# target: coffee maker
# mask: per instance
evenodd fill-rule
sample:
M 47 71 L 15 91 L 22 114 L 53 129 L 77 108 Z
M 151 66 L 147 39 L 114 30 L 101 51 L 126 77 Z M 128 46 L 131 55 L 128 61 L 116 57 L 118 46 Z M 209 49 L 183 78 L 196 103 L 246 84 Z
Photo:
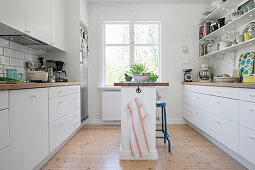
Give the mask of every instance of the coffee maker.
M 56 69 L 55 68 L 56 75 L 56 79 L 55 77 L 56 82 L 66 82 L 68 81 L 66 71 L 63 70 L 63 66 L 66 64 L 62 61 L 55 61 Z

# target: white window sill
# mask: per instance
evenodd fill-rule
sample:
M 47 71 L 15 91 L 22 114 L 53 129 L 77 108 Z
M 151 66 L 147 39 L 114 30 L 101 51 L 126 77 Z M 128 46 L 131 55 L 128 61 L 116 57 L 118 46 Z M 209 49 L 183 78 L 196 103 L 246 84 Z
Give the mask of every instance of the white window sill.
M 102 91 L 120 91 L 121 89 L 121 87 L 113 86 L 98 86 L 99 87 L 96 87 Z

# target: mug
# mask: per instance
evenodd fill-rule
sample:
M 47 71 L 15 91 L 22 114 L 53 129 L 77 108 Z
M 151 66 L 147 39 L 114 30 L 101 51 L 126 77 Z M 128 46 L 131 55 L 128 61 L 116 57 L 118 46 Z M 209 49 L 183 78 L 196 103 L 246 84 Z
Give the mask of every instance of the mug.
M 23 76 L 21 73 L 17 73 L 19 72 L 15 69 L 6 69 L 6 77 L 9 78 L 17 80 L 21 80 Z M 20 75 L 20 79 L 19 77 Z
M 254 7 L 253 5 L 248 5 L 247 8 L 248 11 L 250 11 L 255 8 Z
M 244 40 L 247 41 L 251 39 L 251 37 L 248 32 L 245 32 L 244 35 Z
M 242 34 L 240 35 L 238 35 L 236 39 L 237 43 L 241 43 L 244 42 L 244 35 Z

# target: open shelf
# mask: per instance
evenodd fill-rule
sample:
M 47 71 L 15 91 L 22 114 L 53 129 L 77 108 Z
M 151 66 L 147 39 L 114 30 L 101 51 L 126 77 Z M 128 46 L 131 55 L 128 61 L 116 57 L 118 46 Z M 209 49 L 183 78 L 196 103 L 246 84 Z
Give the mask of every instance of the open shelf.
M 238 44 L 237 44 L 226 48 L 218 51 L 213 52 L 209 54 L 202 56 L 199 57 L 202 58 L 208 58 L 213 57 L 215 56 L 224 54 L 229 52 L 233 52 L 239 50 L 243 48 L 249 47 L 253 45 L 255 45 L 255 38 L 252 39 Z
M 230 22 L 224 26 L 213 32 L 199 40 L 200 43 L 203 43 L 207 41 L 224 35 L 227 31 L 231 31 L 239 27 L 242 25 L 250 23 L 252 21 L 254 21 L 255 17 L 255 9 L 254 9 L 250 11 L 237 18 L 237 19 L 231 22 Z
M 206 21 L 210 21 L 218 19 L 223 16 L 227 14 L 229 9 L 229 11 L 235 8 L 241 3 L 240 0 L 228 0 L 221 5 L 221 6 L 216 9 L 202 20 L 200 23 L 200 25 L 204 24 Z

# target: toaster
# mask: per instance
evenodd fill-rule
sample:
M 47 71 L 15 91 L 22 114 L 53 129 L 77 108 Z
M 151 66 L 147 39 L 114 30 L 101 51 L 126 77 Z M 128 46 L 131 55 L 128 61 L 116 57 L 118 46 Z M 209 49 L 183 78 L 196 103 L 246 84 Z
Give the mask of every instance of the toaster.
M 30 71 L 26 73 L 26 80 L 30 82 L 47 82 L 48 80 L 48 72 L 40 71 Z

